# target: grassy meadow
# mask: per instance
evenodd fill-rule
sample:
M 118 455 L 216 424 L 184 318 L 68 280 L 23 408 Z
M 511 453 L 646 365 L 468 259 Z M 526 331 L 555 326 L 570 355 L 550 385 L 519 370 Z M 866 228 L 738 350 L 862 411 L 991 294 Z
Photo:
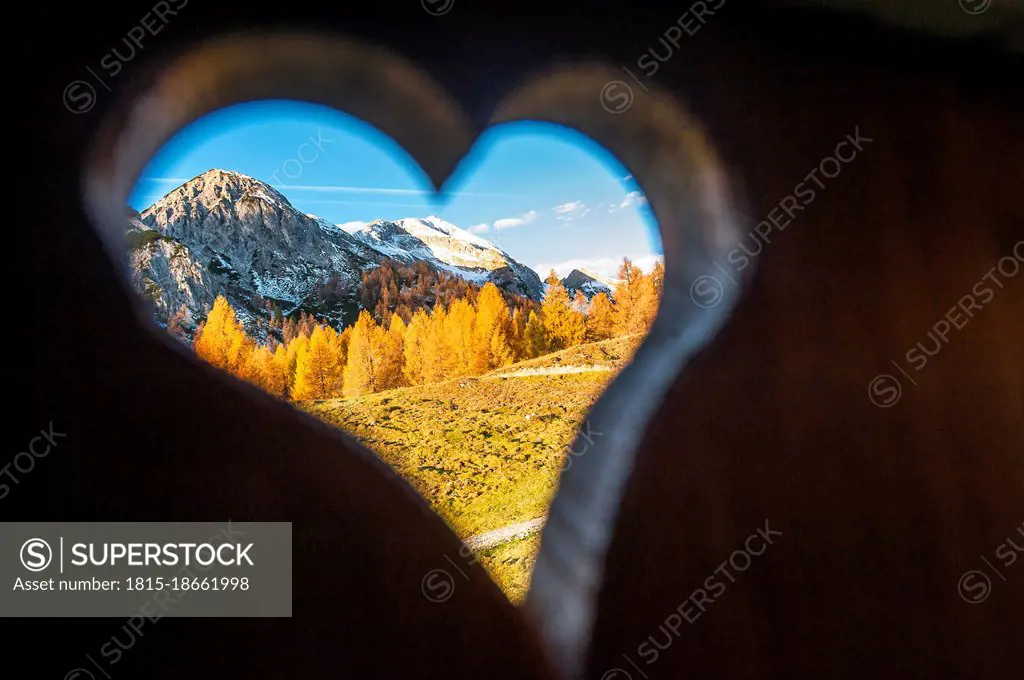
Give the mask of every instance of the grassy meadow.
M 462 539 L 546 515 L 568 450 L 596 397 L 633 354 L 641 336 L 630 336 L 582 345 L 502 368 L 485 375 L 392 390 L 359 397 L 303 402 L 297 404 L 311 413 L 352 433 L 411 483 Z M 480 551 L 481 562 L 513 601 L 519 601 L 525 593 L 540 538 L 532 536 Z
M 536 555 L 540 546 L 540 535 L 536 534 L 527 538 L 517 539 L 480 552 L 479 557 L 480 562 L 513 603 L 519 604 L 524 600 L 529 586 L 530 576 Z

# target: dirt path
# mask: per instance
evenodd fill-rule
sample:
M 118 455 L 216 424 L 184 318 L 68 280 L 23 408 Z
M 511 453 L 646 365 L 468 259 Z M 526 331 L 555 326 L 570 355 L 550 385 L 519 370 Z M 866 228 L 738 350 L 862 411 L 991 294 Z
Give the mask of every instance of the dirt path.
M 510 372 L 485 375 L 484 378 L 504 378 L 527 377 L 549 375 L 575 374 L 593 372 L 608 372 L 614 370 L 610 367 L 597 365 L 579 365 L 575 366 L 555 366 L 536 368 L 521 369 Z
M 479 551 L 491 548 L 514 539 L 527 537 L 540 531 L 546 521 L 546 517 L 541 517 L 475 535 L 464 540 L 467 547 L 474 551 Z

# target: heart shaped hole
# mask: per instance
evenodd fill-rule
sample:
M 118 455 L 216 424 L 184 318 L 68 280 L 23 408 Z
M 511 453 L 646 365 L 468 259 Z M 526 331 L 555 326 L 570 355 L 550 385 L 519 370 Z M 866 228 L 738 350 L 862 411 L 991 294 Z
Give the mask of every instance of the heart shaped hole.
M 131 193 L 127 237 L 130 280 L 157 324 L 209 363 L 353 434 L 410 482 L 477 554 L 513 601 L 524 597 L 542 525 L 560 474 L 601 433 L 585 416 L 607 384 L 628 362 L 656 317 L 664 273 L 658 229 L 632 176 L 600 146 L 576 132 L 552 124 L 508 123 L 485 132 L 442 194 L 435 193 L 417 164 L 396 142 L 372 126 L 324 106 L 272 100 L 239 105 L 212 113 L 180 131 L 151 160 Z

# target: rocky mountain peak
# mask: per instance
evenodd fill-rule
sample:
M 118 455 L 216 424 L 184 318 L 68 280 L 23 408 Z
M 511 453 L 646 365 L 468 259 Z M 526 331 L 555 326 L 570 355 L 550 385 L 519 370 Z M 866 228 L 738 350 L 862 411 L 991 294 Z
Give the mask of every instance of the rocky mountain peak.
M 266 183 L 241 173 L 213 168 L 184 183 L 170 192 L 143 213 L 144 214 L 178 203 L 193 203 L 210 211 L 219 205 L 232 204 L 244 199 L 265 201 L 279 208 L 292 208 L 291 204 L 285 196 Z
M 611 294 L 614 286 L 612 281 L 596 274 L 579 268 L 572 270 L 561 282 L 572 297 L 577 291 L 581 291 L 589 299 L 599 293 Z
M 340 323 L 357 310 L 355 295 L 363 272 L 387 260 L 409 263 L 420 261 L 480 285 L 490 282 L 511 293 L 540 300 L 543 286 L 537 274 L 490 243 L 436 216 L 374 221 L 363 225 L 346 224 L 344 228 L 296 209 L 285 196 L 266 183 L 238 172 L 212 169 L 178 186 L 136 217 L 130 213 L 127 228 L 133 274 L 137 288 L 155 303 L 160 316 L 165 318 L 183 306 L 198 320 L 214 296 L 224 294 L 246 324 L 268 315 L 268 305 L 277 305 L 285 315 L 306 308 Z M 318 308 L 319 290 L 328 281 L 338 290 L 348 290 L 352 299 L 331 309 Z

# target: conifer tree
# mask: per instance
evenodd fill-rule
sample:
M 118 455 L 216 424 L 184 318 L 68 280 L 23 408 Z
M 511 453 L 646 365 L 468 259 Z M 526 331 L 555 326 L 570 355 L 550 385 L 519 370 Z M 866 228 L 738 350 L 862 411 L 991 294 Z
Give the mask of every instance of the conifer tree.
M 656 295 L 660 301 L 660 299 L 663 292 L 664 280 L 664 274 L 665 270 L 663 261 L 657 260 L 654 265 L 649 276 L 652 282 Z
M 473 348 L 475 317 L 475 312 L 469 301 L 461 297 L 453 302 L 447 312 L 443 327 L 444 346 L 449 360 L 445 362 L 450 367 L 448 373 L 442 379 L 452 378 L 466 375 L 470 372 L 473 356 Z
M 316 325 L 315 318 L 311 315 L 301 311 L 299 319 L 297 332 L 307 337 L 307 338 L 311 337 L 313 330 Z
M 645 278 L 642 271 L 632 263 L 630 259 L 624 257 L 616 275 L 620 281 L 614 292 L 614 298 L 617 311 L 618 335 L 630 335 L 643 332 L 646 328 L 645 299 Z
M 336 332 L 329 327 L 318 325 L 312 331 L 306 351 L 298 354 L 292 393 L 292 398 L 296 400 L 317 399 L 324 399 L 336 396 L 341 384 L 341 369 L 334 344 Z
M 246 370 L 247 380 L 254 385 L 275 396 L 284 397 L 286 393 L 286 368 L 282 361 L 285 351 L 283 345 L 278 345 L 278 352 L 272 352 L 265 346 L 258 347 L 250 354 L 248 370 Z
M 568 347 L 579 345 L 583 343 L 586 335 L 585 316 L 577 311 L 570 309 L 566 319 L 566 323 L 561 336 L 563 346 Z
M 382 293 L 382 295 L 375 306 L 373 316 L 375 321 L 382 324 L 387 322 L 389 311 L 389 300 L 386 288 Z
M 265 351 L 269 354 L 270 351 L 261 346 L 257 346 L 249 354 L 246 361 L 246 365 L 239 371 L 239 377 L 253 385 L 261 389 L 266 390 L 266 385 L 263 364 Z
M 605 293 L 599 293 L 591 299 L 589 312 L 586 319 L 587 333 L 589 340 L 596 341 L 608 339 L 614 336 L 616 329 L 615 308 Z
M 393 389 L 406 384 L 403 371 L 404 365 L 405 324 L 397 313 L 392 313 L 387 330 L 382 328 L 378 329 L 379 334 L 378 341 L 381 347 L 381 358 L 379 364 L 378 390 L 384 390 Z
M 571 308 L 568 293 L 552 269 L 545 282 L 547 287 L 541 311 L 541 316 L 545 329 L 550 349 L 559 350 L 579 344 L 583 341 L 585 334 L 584 318 L 581 314 Z
M 447 324 L 447 313 L 443 306 L 438 305 L 433 308 L 427 330 L 424 337 L 423 345 L 422 374 L 424 382 L 436 382 L 446 379 L 454 371 L 454 357 L 445 340 L 445 328 Z
M 332 337 L 333 348 L 339 362 L 340 369 L 342 373 L 347 362 L 348 350 L 349 343 L 352 331 L 352 327 L 348 326 L 343 331 L 334 333 Z
M 206 320 L 194 339 L 194 350 L 199 357 L 216 367 L 238 376 L 244 375 L 250 354 L 254 348 L 254 344 L 247 336 L 242 325 L 237 319 L 234 311 L 223 296 L 218 296 Z
M 549 350 L 549 345 L 545 326 L 540 317 L 533 311 L 531 311 L 528 318 L 524 331 L 524 347 L 527 358 L 535 358 L 545 353 Z
M 283 344 L 278 344 L 269 363 L 266 367 L 265 389 L 272 395 L 283 398 L 287 396 L 290 385 L 289 365 L 287 347 Z
M 241 323 L 236 321 L 236 325 L 232 332 L 228 352 L 229 372 L 244 380 L 252 380 L 250 373 L 253 367 L 251 357 L 256 348 L 256 342 L 246 334 Z
M 508 308 L 498 288 L 489 281 L 479 293 L 476 303 L 476 317 L 473 332 L 473 350 L 469 368 L 472 374 L 481 374 L 506 364 L 512 359 L 508 336 L 510 321 Z
M 511 362 L 522 360 L 527 357 L 527 353 L 524 343 L 524 333 L 526 322 L 526 316 L 522 311 L 520 307 L 516 306 L 512 311 L 509 327 L 509 344 L 511 352 Z
M 657 261 L 653 267 L 650 274 L 646 276 L 647 282 L 644 292 L 644 302 L 646 330 L 649 330 L 657 314 L 664 287 L 664 266 L 661 261 Z
M 511 347 L 503 331 L 499 331 L 491 335 L 488 349 L 489 359 L 489 370 L 507 365 L 513 362 L 513 355 Z
M 380 370 L 380 349 L 378 345 L 380 338 L 379 328 L 370 313 L 363 309 L 353 327 L 348 348 L 348 355 L 344 373 L 343 388 L 344 396 L 349 397 L 373 393 L 379 389 L 377 381 Z
M 327 366 L 330 370 L 325 373 L 326 398 L 340 397 L 342 394 L 343 376 L 347 355 L 339 334 L 332 326 L 325 324 L 317 327 L 325 334 L 326 346 L 325 354 L 328 358 Z
M 414 313 L 405 331 L 404 358 L 403 372 L 406 380 L 411 386 L 425 383 L 424 368 L 424 361 L 426 350 L 427 337 L 430 332 L 430 319 L 422 307 Z
M 578 313 L 585 316 L 589 309 L 590 303 L 581 290 L 577 290 L 572 300 L 571 308 Z
M 289 345 L 293 339 L 298 335 L 298 327 L 296 321 L 292 318 L 288 318 L 283 320 L 281 327 L 282 329 L 282 339 L 284 344 Z
M 294 398 L 292 394 L 294 386 L 296 371 L 299 359 L 308 349 L 309 342 L 309 338 L 304 335 L 295 335 L 287 345 L 285 357 L 286 359 L 285 368 L 286 382 L 288 386 L 288 393 L 290 397 Z

